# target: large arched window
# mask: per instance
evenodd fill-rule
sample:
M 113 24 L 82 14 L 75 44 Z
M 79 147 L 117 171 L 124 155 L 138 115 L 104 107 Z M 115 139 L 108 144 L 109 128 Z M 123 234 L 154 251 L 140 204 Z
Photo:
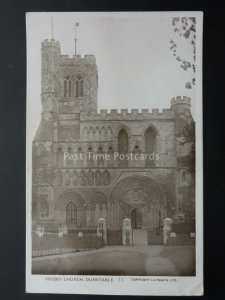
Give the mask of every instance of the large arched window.
M 76 223 L 77 214 L 77 210 L 75 204 L 71 201 L 67 204 L 66 209 L 66 221 L 70 223 L 73 222 L 71 223 Z
M 68 78 L 70 77 L 66 77 L 64 80 L 63 85 L 64 97 L 72 97 L 72 84 L 71 79 Z
M 119 154 L 123 154 L 120 157 L 119 161 L 119 165 L 122 166 L 127 166 L 128 164 L 128 160 L 125 159 L 125 156 L 128 152 L 128 135 L 126 131 L 127 130 L 121 129 L 118 135 L 118 150 Z
M 154 166 L 155 164 L 155 154 L 152 154 L 155 152 L 156 148 L 156 133 L 154 128 L 150 127 L 145 131 L 145 153 L 148 155 L 146 160 L 145 161 L 146 166 Z
M 79 75 L 76 79 L 75 84 L 75 93 L 76 97 L 83 97 L 84 93 L 84 85 L 83 80 Z

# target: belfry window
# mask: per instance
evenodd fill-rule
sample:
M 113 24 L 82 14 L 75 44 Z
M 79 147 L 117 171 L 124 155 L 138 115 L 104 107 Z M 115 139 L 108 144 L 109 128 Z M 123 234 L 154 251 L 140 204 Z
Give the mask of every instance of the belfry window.
M 76 212 L 77 212 L 75 204 L 72 201 L 68 203 L 66 207 L 66 218 L 67 222 L 76 222 Z
M 72 97 L 72 85 L 71 78 L 70 80 L 67 76 L 64 80 L 63 85 L 64 97 Z
M 72 95 L 72 87 L 71 80 L 69 80 L 68 83 L 68 97 L 71 97 Z
M 76 97 L 83 97 L 84 93 L 84 85 L 83 80 L 79 75 L 76 79 L 75 84 L 75 93 Z

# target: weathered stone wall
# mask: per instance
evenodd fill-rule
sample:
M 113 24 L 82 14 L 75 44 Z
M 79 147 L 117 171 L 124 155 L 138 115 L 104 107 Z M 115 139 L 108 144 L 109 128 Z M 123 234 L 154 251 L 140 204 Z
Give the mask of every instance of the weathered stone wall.
M 159 226 L 164 217 L 173 217 L 182 212 L 193 214 L 195 201 L 194 188 L 194 174 L 189 165 L 194 141 L 185 141 L 185 127 L 193 122 L 190 110 L 190 99 L 186 97 L 179 97 L 172 99 L 171 108 L 160 111 L 156 109 L 151 111 L 134 109 L 130 111 L 123 109 L 119 111 L 115 110 L 101 110 L 97 114 L 97 99 L 98 81 L 97 68 L 94 56 L 90 55 L 83 58 L 77 55 L 70 58 L 65 55 L 60 55 L 60 44 L 54 40 L 47 40 L 42 43 L 42 119 L 33 143 L 33 195 L 32 203 L 33 221 L 37 224 L 50 224 L 57 229 L 64 224 L 72 228 L 95 229 L 99 218 L 104 217 L 107 222 L 107 228 L 111 230 L 120 230 L 122 223 L 122 218 L 130 216 L 132 208 L 142 210 L 144 227 L 153 228 Z M 127 132 L 128 140 L 128 153 L 146 154 L 146 133 L 149 128 L 153 129 L 155 135 L 154 146 L 154 151 L 159 157 L 152 165 L 148 165 L 145 160 L 129 160 L 127 164 L 122 166 L 119 160 L 114 158 L 114 153 L 118 151 L 118 136 L 122 129 Z M 84 84 L 84 93 L 82 97 L 76 97 L 74 84 L 78 75 L 83 78 Z M 68 224 L 66 208 L 70 202 L 75 204 L 76 212 L 76 218 Z M 69 78 L 72 88 L 70 97 L 65 97 L 63 82 L 65 78 Z M 109 154 L 109 159 L 88 159 L 87 152 L 92 152 L 96 154 Z M 64 159 L 64 152 L 71 154 L 82 154 L 82 160 Z M 140 199 L 135 199 L 137 191 Z

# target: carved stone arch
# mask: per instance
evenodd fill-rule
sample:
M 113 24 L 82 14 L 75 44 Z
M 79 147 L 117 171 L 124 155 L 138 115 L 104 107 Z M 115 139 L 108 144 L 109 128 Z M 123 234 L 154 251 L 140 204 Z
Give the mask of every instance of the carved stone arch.
M 113 138 L 113 132 L 110 126 L 109 128 L 108 126 L 107 131 L 107 141 L 111 141 Z
M 159 133 L 159 131 L 156 125 L 152 123 L 148 123 L 150 124 L 146 124 L 142 130 L 142 136 L 144 137 L 145 134 L 148 129 L 151 128 L 153 129 L 156 135 L 157 136 L 161 135 Z
M 95 132 L 95 141 L 100 141 L 101 137 L 101 132 L 99 128 L 100 127 L 96 127 Z
M 107 204 L 107 196 L 105 194 L 101 192 L 98 192 L 96 193 L 91 197 L 90 202 L 91 205 L 96 205 L 98 203 L 103 204 Z
M 101 140 L 104 141 L 107 139 L 107 133 L 105 127 L 102 127 L 101 132 Z
M 55 203 L 55 209 L 60 210 L 64 209 L 69 202 L 72 201 L 74 202 L 77 208 L 82 208 L 86 207 L 86 203 L 87 204 L 85 199 L 81 194 L 76 191 L 72 189 L 68 189 L 61 192 L 61 193 L 58 197 Z
M 131 136 L 131 132 L 128 126 L 124 124 L 120 124 L 116 129 L 115 134 L 115 138 L 118 138 L 118 136 L 121 130 L 123 129 L 127 132 L 129 140 L 130 140 Z
M 88 141 L 88 129 L 86 126 L 83 130 L 82 135 L 83 141 Z
M 94 137 L 94 131 L 93 127 L 90 127 L 89 130 L 89 141 L 94 141 L 95 140 Z
M 166 204 L 166 201 L 164 193 L 162 189 L 158 183 L 153 179 L 147 176 L 143 176 L 133 175 L 120 180 L 115 186 L 112 191 L 111 194 L 110 201 L 113 202 L 118 201 L 122 203 L 125 195 L 128 192 L 132 190 L 140 190 L 148 194 L 149 195 L 149 199 L 151 199 L 155 202 L 158 202 L 164 205 Z

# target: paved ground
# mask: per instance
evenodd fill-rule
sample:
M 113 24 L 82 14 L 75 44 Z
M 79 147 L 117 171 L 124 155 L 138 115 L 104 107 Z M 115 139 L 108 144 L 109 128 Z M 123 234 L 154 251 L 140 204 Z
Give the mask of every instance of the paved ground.
M 131 275 L 142 276 L 146 275 L 159 276 L 166 276 L 193 275 L 194 261 L 194 246 L 174 246 L 170 247 L 158 246 L 108 246 L 101 249 L 61 255 L 57 255 L 45 257 L 41 257 L 33 259 L 32 270 L 34 274 L 88 275 Z M 190 262 L 187 266 L 187 259 Z

